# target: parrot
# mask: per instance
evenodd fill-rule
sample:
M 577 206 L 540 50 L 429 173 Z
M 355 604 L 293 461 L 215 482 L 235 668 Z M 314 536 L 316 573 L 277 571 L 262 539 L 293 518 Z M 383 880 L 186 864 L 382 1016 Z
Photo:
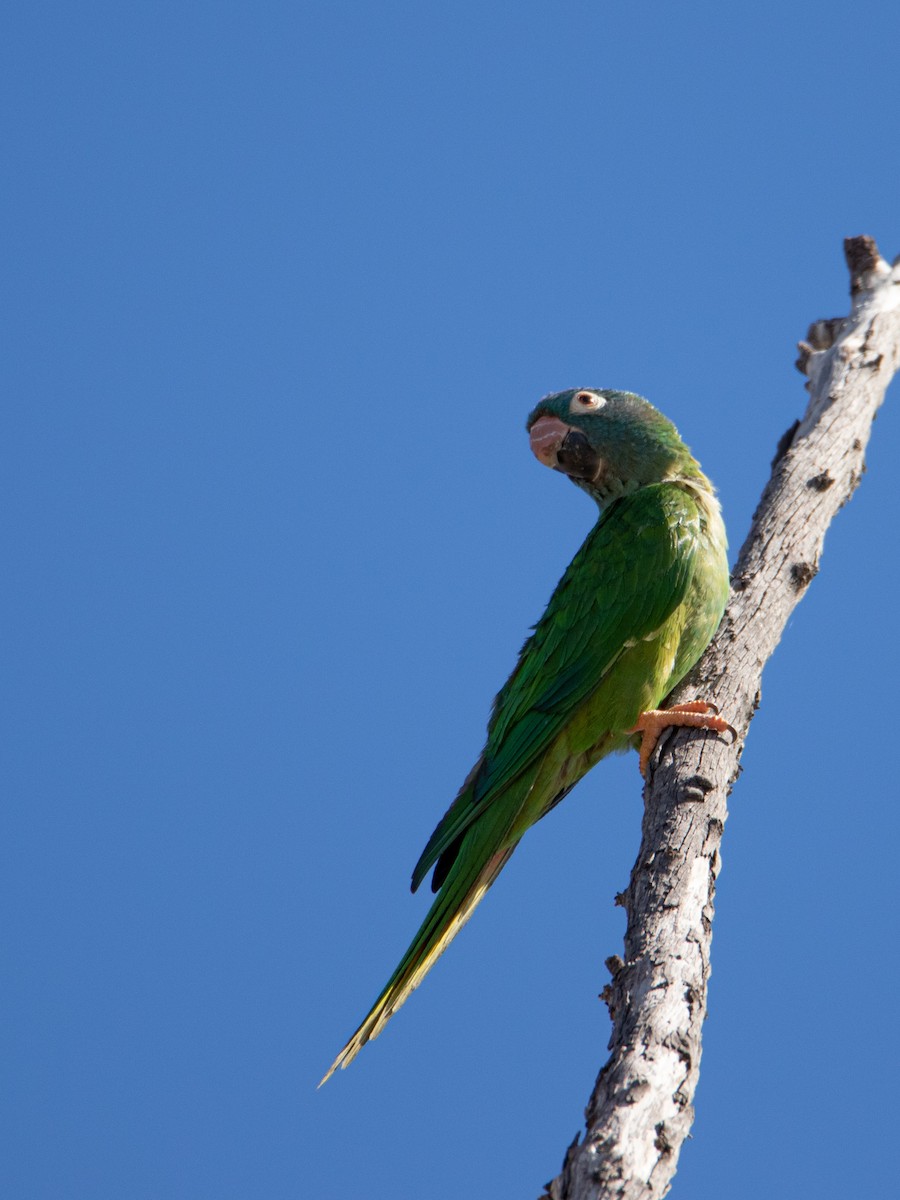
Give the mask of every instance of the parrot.
M 565 475 L 597 503 L 600 516 L 557 585 L 544 613 L 523 645 L 514 670 L 493 703 L 483 751 L 427 843 L 411 875 L 414 893 L 431 870 L 435 899 L 413 941 L 367 1016 L 340 1052 L 322 1081 L 349 1064 L 407 999 L 472 914 L 529 828 L 547 814 L 600 759 L 613 752 L 639 747 L 641 774 L 645 775 L 658 738 L 665 727 L 685 725 L 721 733 L 732 729 L 712 705 L 699 700 L 662 710 L 659 705 L 695 664 L 720 624 L 729 591 L 726 533 L 716 492 L 673 425 L 660 411 L 634 392 L 580 387 L 544 396 L 530 414 L 526 425 L 531 449 L 539 462 Z

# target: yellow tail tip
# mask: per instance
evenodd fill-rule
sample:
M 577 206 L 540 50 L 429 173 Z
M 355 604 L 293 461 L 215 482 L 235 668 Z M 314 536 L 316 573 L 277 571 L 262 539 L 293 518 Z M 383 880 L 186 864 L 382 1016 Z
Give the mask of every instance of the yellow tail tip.
M 515 848 L 515 844 L 497 852 L 491 856 L 457 906 L 447 914 L 445 923 L 420 947 L 415 941 L 404 963 L 363 1022 L 336 1058 L 318 1085 L 320 1089 L 338 1069 L 343 1069 L 352 1062 L 364 1045 L 376 1038 L 390 1019 L 422 981 L 436 961 L 466 922 Z M 436 900 L 419 935 L 423 932 L 435 911 L 443 902 L 442 894 Z
M 344 1069 L 357 1055 L 367 1039 L 359 1040 L 356 1036 L 343 1048 L 317 1086 L 317 1090 L 325 1084 L 338 1069 Z

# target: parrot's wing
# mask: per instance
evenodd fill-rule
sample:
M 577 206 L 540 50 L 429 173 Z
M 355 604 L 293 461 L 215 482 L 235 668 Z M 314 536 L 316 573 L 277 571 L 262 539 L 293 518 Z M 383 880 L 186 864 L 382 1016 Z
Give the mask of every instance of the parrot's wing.
M 599 685 L 627 645 L 654 634 L 684 599 L 693 576 L 700 530 L 699 511 L 693 498 L 682 488 L 655 484 L 619 501 L 605 513 L 568 568 L 522 653 L 515 670 L 497 698 L 488 731 L 485 767 L 474 791 L 483 797 L 504 779 L 516 774 L 544 750 Z
M 495 700 L 484 755 L 430 839 L 413 873 L 414 890 L 434 863 L 520 773 L 544 753 L 580 707 L 600 685 L 626 646 L 654 634 L 684 599 L 694 571 L 701 521 L 696 503 L 685 489 L 668 483 L 644 487 L 607 508 L 563 576 L 534 632 L 524 645 L 516 668 Z

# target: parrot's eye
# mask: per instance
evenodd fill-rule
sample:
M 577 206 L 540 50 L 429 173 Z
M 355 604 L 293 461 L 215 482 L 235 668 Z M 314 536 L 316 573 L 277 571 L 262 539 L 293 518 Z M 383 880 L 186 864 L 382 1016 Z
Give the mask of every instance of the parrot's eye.
M 606 404 L 606 399 L 588 391 L 579 391 L 574 396 L 570 404 L 570 412 L 582 412 L 599 409 Z

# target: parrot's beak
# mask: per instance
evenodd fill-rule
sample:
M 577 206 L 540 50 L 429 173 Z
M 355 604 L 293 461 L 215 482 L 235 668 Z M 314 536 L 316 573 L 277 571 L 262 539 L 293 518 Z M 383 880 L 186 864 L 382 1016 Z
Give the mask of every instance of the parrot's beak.
M 595 480 L 602 467 L 602 460 L 581 431 L 553 416 L 546 415 L 538 418 L 530 428 L 530 444 L 533 452 L 540 462 L 563 473 L 576 480 Z
M 530 445 L 533 452 L 540 462 L 554 469 L 557 464 L 557 454 L 571 428 L 558 418 L 546 415 L 538 418 L 530 428 Z

